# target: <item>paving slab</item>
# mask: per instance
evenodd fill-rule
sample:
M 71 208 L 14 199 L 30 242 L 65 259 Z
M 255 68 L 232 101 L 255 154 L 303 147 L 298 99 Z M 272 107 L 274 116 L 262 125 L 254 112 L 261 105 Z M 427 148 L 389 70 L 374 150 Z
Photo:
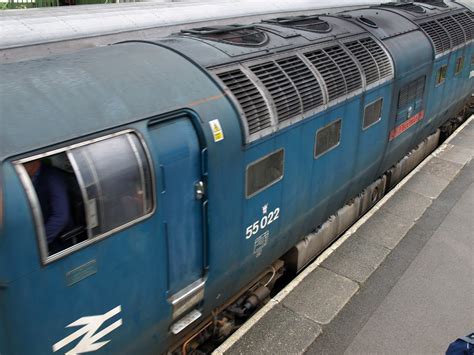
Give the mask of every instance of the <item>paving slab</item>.
M 453 162 L 438 158 L 438 154 L 436 153 L 423 168 L 423 172 L 429 174 L 442 178 L 446 179 L 450 181 L 458 174 L 461 169 L 463 165 L 458 163 Z
M 474 152 L 474 133 L 468 134 L 470 133 L 466 133 L 460 132 L 452 141 L 451 139 L 450 144 L 457 146 L 459 146 L 466 149 L 469 149 Z
M 398 216 L 408 221 L 415 221 L 420 218 L 426 209 L 432 202 L 431 198 L 426 197 L 414 192 L 408 190 L 402 187 L 398 192 L 389 199 L 383 207 L 385 211 L 389 211 L 389 212 Z
M 404 186 L 404 188 L 410 191 L 415 192 L 423 196 L 433 199 L 437 198 L 440 194 L 446 187 L 449 183 L 449 180 L 442 178 L 427 173 L 421 172 L 417 172 Z
M 360 283 L 366 281 L 371 274 L 375 271 L 389 253 L 391 250 L 382 246 L 371 242 L 361 237 L 360 238 L 357 234 L 348 239 L 332 254 L 320 265 L 338 274 Z
M 458 145 L 447 144 L 445 149 L 439 152 L 438 157 L 445 160 L 459 164 L 464 165 L 471 160 L 473 155 L 473 151 Z M 454 138 L 453 141 L 455 143 Z
M 282 304 L 286 307 L 303 316 L 315 322 L 322 324 L 327 324 L 334 318 L 349 300 L 353 294 L 357 293 L 358 287 L 357 283 L 322 267 L 319 267 L 305 279 L 305 282 L 301 283 L 283 300 Z
M 414 221 L 407 220 L 389 212 L 383 208 L 379 210 L 358 229 L 357 230 L 357 235 L 374 243 L 378 244 L 387 248 L 392 249 L 396 246 L 414 224 Z
M 304 317 L 281 305 L 277 305 L 264 315 L 256 325 L 252 328 L 252 332 L 245 333 L 233 347 L 226 352 L 226 354 L 273 354 L 302 354 L 314 340 L 318 337 L 322 330 L 320 326 L 314 322 Z

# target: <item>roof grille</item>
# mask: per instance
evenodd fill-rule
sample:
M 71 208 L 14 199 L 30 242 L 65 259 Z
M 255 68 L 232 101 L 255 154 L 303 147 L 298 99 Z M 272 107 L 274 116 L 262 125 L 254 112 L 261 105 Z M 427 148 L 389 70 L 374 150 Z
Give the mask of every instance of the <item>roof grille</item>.
M 451 16 L 448 16 L 438 19 L 438 21 L 442 27 L 443 26 L 449 34 L 451 39 L 451 47 L 455 47 L 464 43 L 465 39 L 463 30 L 460 26 Z
M 345 44 L 349 50 L 357 59 L 361 65 L 366 78 L 367 86 L 381 79 L 392 75 L 392 67 L 389 59 L 387 55 L 379 45 L 371 38 L 366 38 L 346 43 Z
M 268 36 L 262 31 L 251 25 L 227 25 L 225 26 L 219 26 L 195 28 L 181 31 L 182 34 L 196 36 L 201 38 L 220 42 L 230 44 L 242 46 L 262 46 L 268 42 Z
M 385 7 L 391 7 L 410 12 L 421 14 L 425 13 L 426 11 L 422 6 L 416 5 L 412 3 L 406 3 L 388 2 L 390 3 L 385 3 L 380 5 L 380 6 Z
M 436 54 L 441 53 L 450 49 L 450 38 L 448 32 L 437 22 L 433 20 L 425 23 L 421 23 L 420 26 L 429 37 L 432 41 L 435 47 Z
M 289 27 L 301 30 L 316 32 L 328 32 L 332 29 L 330 24 L 326 21 L 322 20 L 317 16 L 310 16 L 303 15 L 299 16 L 283 17 L 261 21 L 267 23 L 276 24 L 282 26 Z
M 330 101 L 334 100 L 352 91 L 362 87 L 361 73 L 352 58 L 338 45 L 305 53 L 304 54 L 311 62 L 321 74 L 326 84 Z
M 300 113 L 301 113 L 301 103 L 295 87 L 288 77 L 274 61 L 268 62 L 248 67 L 258 78 L 269 92 L 273 100 L 278 118 L 279 121 L 284 121 Z
M 466 42 L 474 38 L 474 22 L 473 20 L 469 18 L 468 14 L 466 12 L 462 13 L 458 13 L 452 16 L 459 24 L 463 29 L 465 33 L 466 38 Z
M 298 90 L 303 107 L 303 111 L 307 111 L 315 108 L 323 104 L 323 97 L 321 88 L 315 76 L 303 61 L 295 55 L 290 57 L 277 60 L 277 63 L 289 77 Z
M 249 128 L 249 134 L 256 133 L 266 128 L 271 126 L 270 114 L 266 104 L 262 96 L 255 86 L 243 72 L 239 68 L 225 72 L 220 73 L 216 75 L 225 83 L 237 100 L 243 111 Z

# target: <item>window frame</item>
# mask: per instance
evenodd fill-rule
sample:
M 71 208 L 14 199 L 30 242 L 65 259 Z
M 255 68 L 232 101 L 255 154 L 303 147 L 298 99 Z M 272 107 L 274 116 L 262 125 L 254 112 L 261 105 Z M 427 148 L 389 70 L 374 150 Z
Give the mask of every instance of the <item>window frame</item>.
M 435 83 L 435 87 L 438 87 L 444 84 L 446 81 L 448 73 L 448 65 L 446 64 L 444 64 L 440 66 L 436 73 Z M 440 75 L 441 71 L 444 67 L 446 69 L 444 79 L 440 82 L 438 82 L 438 75 Z
M 15 170 L 26 193 L 28 202 L 30 206 L 34 224 L 42 265 L 45 266 L 89 246 L 142 221 L 154 214 L 157 208 L 155 171 L 150 152 L 142 134 L 138 131 L 133 129 L 126 129 L 66 146 L 12 161 Z M 150 211 L 142 216 L 94 237 L 90 238 L 90 232 L 87 225 L 88 221 L 86 218 L 86 226 L 88 239 L 52 255 L 49 255 L 45 232 L 44 223 L 40 204 L 34 186 L 24 166 L 25 163 L 63 153 L 68 157 L 68 159 L 72 158 L 70 150 L 92 144 L 126 134 L 135 134 L 142 147 L 149 167 L 151 183 L 150 199 L 151 207 Z M 82 198 L 84 199 L 85 188 L 81 176 L 75 174 L 81 193 Z M 74 158 L 70 163 L 76 169 Z
M 462 71 L 464 68 L 464 56 L 459 56 L 461 57 L 456 58 L 455 66 L 455 70 L 454 75 L 456 76 L 462 73 Z M 458 66 L 460 62 L 460 66 L 458 68 Z
M 364 112 L 362 120 L 362 130 L 364 131 L 368 129 L 374 125 L 380 122 L 382 118 L 383 112 L 383 108 L 384 98 L 382 97 L 380 97 L 375 100 L 372 101 L 364 106 Z M 366 126 L 364 126 L 365 120 L 365 114 L 367 107 L 368 107 L 374 104 L 379 101 L 381 101 L 381 104 L 380 115 L 378 119 L 370 124 Z
M 317 159 L 322 156 L 331 151 L 339 146 L 341 141 L 342 135 L 342 118 L 338 118 L 326 125 L 318 129 L 315 134 L 315 141 L 313 151 L 313 159 Z M 340 127 L 339 142 L 335 145 L 334 145 L 320 154 L 316 154 L 317 142 L 317 137 L 319 132 L 327 128 L 332 125 L 338 123 L 336 122 L 341 122 Z
M 256 160 L 252 161 L 251 163 L 247 164 L 245 172 L 245 193 L 246 199 L 249 199 L 255 196 L 261 192 L 272 186 L 282 180 L 285 174 L 285 150 L 282 146 L 282 148 L 277 149 Z M 248 176 L 249 168 L 254 165 L 264 160 L 270 156 L 279 152 L 281 151 L 283 152 L 282 165 L 282 172 L 281 176 L 277 179 L 272 181 L 271 183 L 266 185 L 258 190 L 249 195 L 247 194 L 248 180 Z

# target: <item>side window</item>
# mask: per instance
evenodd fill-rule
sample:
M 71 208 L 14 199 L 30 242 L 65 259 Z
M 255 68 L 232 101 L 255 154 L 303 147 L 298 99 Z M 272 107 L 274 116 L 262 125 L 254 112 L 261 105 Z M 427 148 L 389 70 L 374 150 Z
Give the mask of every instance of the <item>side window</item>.
M 447 74 L 447 65 L 442 65 L 444 66 L 441 66 L 437 73 L 436 80 L 436 86 L 441 85 L 445 81 Z
M 383 102 L 383 98 L 381 98 L 366 106 L 364 111 L 363 128 L 364 129 L 365 129 L 371 126 L 381 120 Z
M 339 144 L 341 135 L 341 119 L 335 121 L 328 125 L 320 129 L 316 133 L 316 139 L 314 153 L 314 157 L 317 158 L 328 151 L 335 147 Z
M 248 165 L 246 171 L 246 197 L 249 198 L 253 196 L 282 179 L 284 174 L 284 149 L 280 149 Z
M 456 59 L 455 75 L 457 75 L 462 71 L 464 64 L 464 57 L 460 57 Z
M 49 257 L 76 246 L 98 237 L 108 235 L 117 228 L 126 226 L 151 212 L 153 206 L 151 174 L 149 164 L 144 149 L 136 135 L 132 133 L 126 133 L 78 146 L 66 148 L 62 152 L 37 159 L 23 161 L 20 165 L 24 168 L 22 178 L 25 185 L 32 186 L 29 196 L 32 206 L 39 205 L 36 210 L 41 213 L 41 218 L 35 218 L 43 247 L 43 258 Z

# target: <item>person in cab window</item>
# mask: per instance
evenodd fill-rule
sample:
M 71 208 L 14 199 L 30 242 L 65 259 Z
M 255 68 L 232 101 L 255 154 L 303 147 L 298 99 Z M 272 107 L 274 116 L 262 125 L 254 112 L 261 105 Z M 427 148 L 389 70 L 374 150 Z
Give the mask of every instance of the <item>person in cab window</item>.
M 72 228 L 72 220 L 67 185 L 65 180 L 60 170 L 43 163 L 39 160 L 35 160 L 24 164 L 26 170 L 31 179 L 36 191 L 41 208 L 43 218 L 46 237 L 50 254 L 65 249 L 58 237 Z

